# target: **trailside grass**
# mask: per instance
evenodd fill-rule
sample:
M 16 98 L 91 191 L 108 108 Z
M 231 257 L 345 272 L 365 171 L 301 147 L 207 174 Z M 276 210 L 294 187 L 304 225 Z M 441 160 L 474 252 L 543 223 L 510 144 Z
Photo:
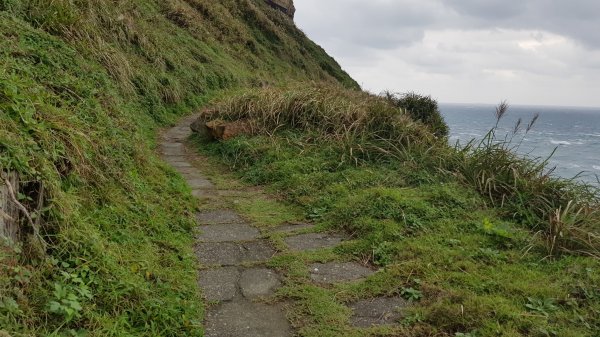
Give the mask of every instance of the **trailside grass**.
M 538 232 L 546 220 L 537 217 L 537 229 L 511 212 L 511 205 L 503 207 L 467 179 L 438 162 L 451 157 L 429 158 L 432 154 L 455 150 L 434 140 L 427 140 L 428 147 L 418 143 L 420 128 L 404 116 L 394 117 L 381 103 L 362 105 L 359 99 L 378 100 L 363 94 L 349 95 L 355 98 L 335 101 L 346 94 L 325 95 L 326 101 L 296 100 L 301 94 L 279 89 L 267 89 L 265 95 L 254 92 L 231 97 L 215 104 L 217 117 L 234 119 L 248 119 L 253 126 L 253 134 L 217 142 L 197 142 L 199 151 L 228 166 L 246 184 L 262 186 L 275 195 L 280 206 L 265 207 L 263 201 L 238 201 L 238 210 L 266 224 L 286 221 L 295 216 L 298 221 L 313 221 L 319 230 L 332 230 L 346 232 L 352 239 L 335 249 L 314 253 L 292 253 L 285 250 L 281 235 L 271 235 L 271 241 L 284 252 L 270 264 L 285 274 L 286 282 L 279 296 L 293 300 L 291 319 L 303 336 L 596 336 L 600 328 L 600 260 L 590 254 L 565 250 L 555 255 L 548 249 L 547 234 Z M 349 325 L 350 310 L 345 305 L 353 301 L 378 296 L 403 296 L 409 303 L 399 327 L 358 329 Z M 316 286 L 309 280 L 308 263 L 355 259 L 378 268 L 379 272 L 363 281 L 329 287 Z M 390 123 L 410 123 L 394 131 L 391 126 L 368 122 L 386 117 Z M 587 222 L 574 222 L 573 226 L 584 223 L 594 233 L 594 212 L 591 208 Z M 518 171 L 521 158 L 501 157 Z M 385 132 L 398 138 L 388 142 L 377 137 Z M 586 193 L 582 193 L 580 203 L 587 205 Z M 277 213 L 270 217 L 265 209 L 276 209 Z M 551 191 L 552 185 L 544 185 L 544 193 Z M 490 160 L 505 153 L 490 154 Z M 527 182 L 523 175 L 518 182 Z M 394 145 L 403 150 L 395 152 Z

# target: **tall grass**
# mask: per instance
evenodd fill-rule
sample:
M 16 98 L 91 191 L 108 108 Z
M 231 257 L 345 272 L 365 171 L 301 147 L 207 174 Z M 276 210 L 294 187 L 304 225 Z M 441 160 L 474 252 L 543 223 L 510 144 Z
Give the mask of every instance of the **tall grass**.
M 473 140 L 464 146 L 458 145 L 445 155 L 443 170 L 456 175 L 463 181 L 474 187 L 479 193 L 488 198 L 492 205 L 510 211 L 510 215 L 544 237 L 548 253 L 554 255 L 566 252 L 575 252 L 600 257 L 600 193 L 596 187 L 572 179 L 559 178 L 553 175 L 554 168 L 550 167 L 548 161 L 552 154 L 547 158 L 536 158 L 518 154 L 519 147 L 527 134 L 534 126 L 540 115 L 535 115 L 523 129 L 523 121 L 519 119 L 509 134 L 498 134 L 500 120 L 510 111 L 507 102 L 501 102 L 495 110 L 496 124 L 481 141 Z
M 343 143 L 355 155 L 377 156 L 390 154 L 398 147 L 403 148 L 420 146 L 431 147 L 438 139 L 421 123 L 413 120 L 405 111 L 390 104 L 386 99 L 359 91 L 342 89 L 338 86 L 330 85 L 307 85 L 284 88 L 269 88 L 245 90 L 237 94 L 230 94 L 216 105 L 211 118 L 219 118 L 229 120 L 245 120 L 250 124 L 252 132 L 256 134 L 271 134 L 284 129 L 302 130 L 320 138 Z
M 254 89 L 231 94 L 216 103 L 210 118 L 247 121 L 255 134 L 273 134 L 280 130 L 294 129 L 329 142 L 339 142 L 358 159 L 391 161 L 396 160 L 409 165 L 414 169 L 450 177 L 470 186 L 489 200 L 490 205 L 504 211 L 506 215 L 521 222 L 535 233 L 542 236 L 549 254 L 574 253 L 600 257 L 600 194 L 592 186 L 553 176 L 546 159 L 523 157 L 516 152 L 520 142 L 517 135 L 522 131 L 522 121 L 518 121 L 511 135 L 499 135 L 497 123 L 483 140 L 470 142 L 465 146 L 451 146 L 434 134 L 448 127 L 435 129 L 417 120 L 422 118 L 410 114 L 399 101 L 403 98 L 387 95 L 381 97 L 362 92 L 343 89 L 337 86 L 307 85 L 300 87 Z M 437 111 L 435 102 L 430 99 L 419 100 L 417 96 L 411 94 L 408 98 L 414 111 Z M 496 111 L 497 122 L 508 113 L 508 104 L 502 103 Z M 530 131 L 538 117 L 534 117 L 524 129 L 524 133 Z

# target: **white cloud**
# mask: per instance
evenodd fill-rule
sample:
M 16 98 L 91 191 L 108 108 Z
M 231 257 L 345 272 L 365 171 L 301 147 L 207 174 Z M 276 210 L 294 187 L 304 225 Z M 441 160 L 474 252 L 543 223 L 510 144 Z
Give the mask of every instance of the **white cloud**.
M 516 104 L 600 105 L 600 82 L 600 49 L 595 44 L 600 27 L 600 22 L 591 19 L 600 13 L 600 2 L 582 0 L 569 2 L 569 6 L 555 0 L 504 1 L 496 0 L 443 1 L 437 0 L 374 0 L 367 2 L 355 0 L 297 1 L 297 24 L 333 55 L 352 76 L 368 90 L 376 92 L 386 89 L 401 91 L 413 90 L 432 95 L 443 102 L 478 102 L 495 103 L 505 98 Z M 586 31 L 583 27 L 597 28 L 594 32 Z

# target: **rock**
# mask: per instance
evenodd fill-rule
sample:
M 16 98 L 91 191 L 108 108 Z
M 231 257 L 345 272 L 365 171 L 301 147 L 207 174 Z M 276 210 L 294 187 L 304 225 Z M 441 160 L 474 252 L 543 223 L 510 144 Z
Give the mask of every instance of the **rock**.
M 209 130 L 206 126 L 206 121 L 201 117 L 200 117 L 194 121 L 190 126 L 191 130 L 197 134 L 202 138 L 209 138 L 210 136 Z
M 200 112 L 199 116 L 190 124 L 190 129 L 201 137 L 207 139 L 211 137 L 209 130 L 206 125 L 206 124 L 212 117 L 216 112 L 214 109 L 205 109 Z
M 237 136 L 251 133 L 251 126 L 249 122 L 243 120 L 228 122 L 221 120 L 214 120 L 205 124 L 206 128 L 207 128 L 211 138 L 217 140 L 227 140 L 233 138 Z
M 272 7 L 281 11 L 293 19 L 295 14 L 295 7 L 293 1 L 294 0 L 265 0 L 267 4 L 268 4 Z

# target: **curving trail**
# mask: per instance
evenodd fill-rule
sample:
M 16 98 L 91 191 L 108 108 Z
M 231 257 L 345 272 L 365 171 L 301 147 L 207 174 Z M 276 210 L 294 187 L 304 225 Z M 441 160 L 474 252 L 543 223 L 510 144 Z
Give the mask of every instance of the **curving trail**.
M 193 195 L 214 210 L 197 213 L 198 232 L 195 250 L 200 265 L 199 284 L 208 307 L 205 319 L 205 333 L 207 337 L 284 337 L 296 335 L 287 315 L 291 302 L 276 297 L 276 292 L 285 282 L 285 278 L 274 270 L 267 267 L 267 262 L 276 255 L 291 252 L 300 252 L 331 248 L 341 243 L 346 238 L 340 235 L 320 233 L 305 233 L 313 228 L 310 224 L 284 224 L 270 231 L 288 234 L 284 241 L 287 247 L 283 252 L 276 250 L 266 238 L 268 231 L 261 232 L 234 210 L 222 208 L 225 203 L 221 198 L 235 191 L 219 190 L 194 164 L 194 160 L 202 160 L 193 150 L 186 148 L 186 141 L 192 132 L 189 127 L 195 116 L 182 119 L 176 126 L 167 130 L 162 136 L 160 147 L 161 157 L 183 176 L 192 190 Z M 326 286 L 336 283 L 352 281 L 372 275 L 372 270 L 354 262 L 338 263 L 333 262 L 306 266 L 310 270 L 312 282 Z M 391 323 L 397 318 L 395 314 L 398 304 L 385 298 L 354 303 L 351 307 L 355 312 L 351 323 L 358 328 Z M 391 303 L 377 303 L 385 300 Z M 300 230 L 303 234 L 296 234 Z

